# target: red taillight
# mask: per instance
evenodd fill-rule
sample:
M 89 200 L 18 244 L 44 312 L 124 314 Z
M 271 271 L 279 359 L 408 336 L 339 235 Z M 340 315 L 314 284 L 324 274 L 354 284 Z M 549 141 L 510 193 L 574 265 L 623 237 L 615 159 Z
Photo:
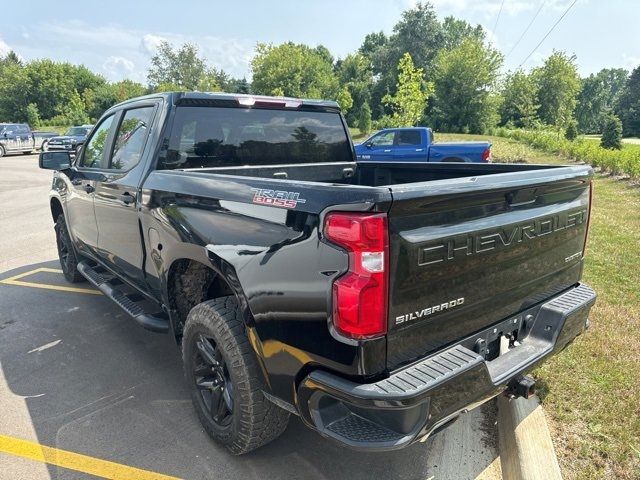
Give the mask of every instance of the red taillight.
M 387 214 L 378 213 L 332 212 L 325 217 L 324 234 L 329 241 L 346 249 L 349 255 L 349 271 L 337 279 L 333 285 L 333 300 L 332 319 L 334 326 L 341 334 L 353 338 L 367 338 L 384 334 L 387 330 L 388 246 Z
M 482 154 L 482 161 L 485 162 L 490 162 L 492 158 L 491 157 L 491 148 L 489 147 L 485 149 Z

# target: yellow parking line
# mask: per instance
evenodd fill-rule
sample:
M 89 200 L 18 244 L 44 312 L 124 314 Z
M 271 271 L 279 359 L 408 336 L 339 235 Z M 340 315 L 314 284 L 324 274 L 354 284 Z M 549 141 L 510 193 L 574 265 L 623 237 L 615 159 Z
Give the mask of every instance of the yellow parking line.
M 37 288 L 60 291 L 91 294 L 102 295 L 100 291 L 93 289 L 46 284 L 24 281 L 20 279 L 38 273 L 62 273 L 62 270 L 43 267 L 26 272 L 22 273 L 6 279 L 0 280 L 0 284 Z
M 50 464 L 103 478 L 115 480 L 178 480 L 177 477 L 170 476 L 108 461 L 68 451 L 41 445 L 37 443 L 7 436 L 0 435 L 0 452 Z

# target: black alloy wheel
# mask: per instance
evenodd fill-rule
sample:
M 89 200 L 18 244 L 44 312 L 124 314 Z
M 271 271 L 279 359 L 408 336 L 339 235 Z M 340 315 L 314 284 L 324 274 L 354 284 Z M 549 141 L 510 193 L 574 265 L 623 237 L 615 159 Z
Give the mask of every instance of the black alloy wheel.
M 199 399 L 202 403 L 203 410 L 207 412 L 211 420 L 219 427 L 224 429 L 231 424 L 233 413 L 233 384 L 225 360 L 213 339 L 200 333 L 195 340 L 196 344 L 192 358 L 191 367 L 196 386 L 200 393 Z

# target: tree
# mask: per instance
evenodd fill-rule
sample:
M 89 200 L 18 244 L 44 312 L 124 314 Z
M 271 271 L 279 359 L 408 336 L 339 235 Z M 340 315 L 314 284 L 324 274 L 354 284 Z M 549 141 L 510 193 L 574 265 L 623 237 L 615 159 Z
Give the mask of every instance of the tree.
M 386 71 L 393 71 L 391 67 L 397 65 L 405 53 L 409 53 L 413 62 L 418 68 L 422 68 L 429 79 L 435 57 L 442 48 L 444 36 L 442 26 L 438 20 L 434 7 L 428 2 L 418 2 L 414 8 L 404 11 L 400 20 L 393 28 L 393 34 L 390 38 L 388 44 L 391 54 L 389 60 L 394 63 L 385 66 Z
M 435 66 L 435 103 L 432 115 L 437 128 L 453 131 L 468 131 L 474 133 L 480 133 L 497 120 L 497 96 L 491 96 L 491 90 L 495 85 L 499 69 L 502 63 L 502 55 L 496 50 L 475 39 L 467 38 L 457 47 L 451 50 L 443 50 L 438 55 Z
M 361 133 L 368 134 L 371 130 L 372 123 L 371 114 L 371 110 L 368 104 L 366 102 L 360 109 L 357 126 Z
M 523 128 L 530 127 L 534 122 L 536 118 L 538 106 L 536 102 L 537 88 L 534 79 L 529 75 L 521 71 L 516 72 L 508 75 L 504 83 L 502 91 L 503 101 L 500 110 L 500 118 L 503 125 L 509 123 L 516 127 Z
M 29 103 L 32 103 L 29 93 L 30 87 L 30 80 L 24 67 L 19 63 L 11 63 L 4 66 L 2 70 L 2 75 L 0 78 L 0 121 L 15 122 L 22 122 L 27 120 L 26 115 L 26 109 Z
M 87 89 L 82 96 L 85 104 L 85 110 L 92 121 L 97 120 L 107 109 L 116 104 L 135 97 L 146 94 L 146 89 L 142 84 L 126 79 L 115 83 L 107 83 L 96 88 L 95 90 L 91 89 Z
M 424 74 L 422 68 L 416 68 L 409 53 L 405 53 L 398 65 L 398 77 L 397 90 L 395 95 L 388 95 L 383 98 L 384 103 L 391 106 L 393 110 L 391 118 L 391 125 L 398 127 L 409 126 L 415 125 L 421 117 L 425 107 L 427 99 L 433 94 L 433 84 L 424 82 Z
M 325 54 L 305 45 L 288 42 L 277 46 L 269 44 L 258 44 L 255 55 L 251 62 L 253 73 L 252 90 L 258 94 L 314 98 L 337 99 L 341 91 L 338 79 L 333 70 L 333 66 L 328 60 Z
M 581 79 L 581 90 L 577 97 L 576 118 L 581 132 L 588 133 L 600 133 L 603 115 L 612 110 L 616 103 L 619 94 L 626 82 L 629 72 L 623 68 L 605 69 L 600 70 L 597 74 L 592 74 L 585 78 Z
M 361 109 L 371 100 L 371 88 L 373 84 L 373 76 L 370 63 L 366 56 L 358 52 L 358 53 L 347 55 L 344 60 L 340 60 L 336 65 L 336 70 L 340 84 L 346 87 L 354 103 L 345 116 L 348 124 L 352 126 L 358 121 Z
M 31 128 L 38 128 L 40 125 L 40 117 L 38 109 L 36 104 L 30 103 L 26 109 L 26 114 L 27 122 Z
M 534 70 L 533 74 L 538 87 L 537 101 L 539 105 L 538 114 L 541 121 L 549 125 L 553 125 L 560 129 L 564 129 L 572 118 L 576 105 L 576 97 L 580 89 L 580 82 L 575 61 L 576 57 L 567 55 L 563 52 L 554 51 L 552 55 L 546 59 L 543 66 Z
M 230 78 L 226 83 L 222 85 L 223 91 L 232 93 L 236 93 L 249 94 L 251 91 L 251 87 L 248 81 L 244 78 L 241 79 L 237 78 Z
M 343 114 L 349 111 L 353 105 L 353 100 L 346 86 L 340 89 L 337 95 L 336 100 L 340 107 Z
M 464 40 L 469 38 L 484 42 L 486 35 L 484 30 L 481 25 L 474 26 L 464 20 L 454 18 L 453 16 L 446 16 L 442 24 L 443 36 L 442 47 L 446 49 L 452 49 L 460 46 Z
M 640 65 L 632 71 L 621 92 L 615 107 L 615 111 L 622 122 L 624 136 L 640 136 Z
M 2 75 L 3 69 L 8 66 L 22 66 L 22 62 L 16 53 L 11 49 L 4 57 L 0 58 L 0 78 Z
M 578 125 L 576 120 L 575 119 L 571 119 L 568 123 L 565 132 L 565 138 L 570 141 L 574 141 L 578 136 Z
M 152 89 L 156 90 L 159 85 L 168 84 L 172 84 L 187 90 L 196 90 L 200 84 L 204 81 L 208 71 L 204 58 L 200 57 L 198 48 L 195 44 L 185 43 L 179 48 L 174 49 L 168 42 L 162 41 L 158 48 L 158 52 L 151 58 L 151 66 L 148 71 L 147 75 L 147 79 Z
M 613 114 L 607 114 L 604 119 L 603 123 L 601 140 L 600 144 L 603 148 L 612 149 L 622 149 L 622 132 L 623 130 L 622 123 L 618 117 Z

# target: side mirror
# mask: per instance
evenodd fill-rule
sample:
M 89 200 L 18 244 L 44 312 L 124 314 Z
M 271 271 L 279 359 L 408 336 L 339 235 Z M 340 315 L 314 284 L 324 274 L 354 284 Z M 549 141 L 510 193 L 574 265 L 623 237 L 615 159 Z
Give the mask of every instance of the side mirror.
M 366 148 L 371 149 L 372 149 L 374 145 L 373 144 L 372 142 L 369 142 L 365 144 Z
M 41 169 L 54 170 L 65 170 L 71 168 L 71 158 L 69 152 L 65 151 L 47 151 L 39 153 L 39 166 Z

